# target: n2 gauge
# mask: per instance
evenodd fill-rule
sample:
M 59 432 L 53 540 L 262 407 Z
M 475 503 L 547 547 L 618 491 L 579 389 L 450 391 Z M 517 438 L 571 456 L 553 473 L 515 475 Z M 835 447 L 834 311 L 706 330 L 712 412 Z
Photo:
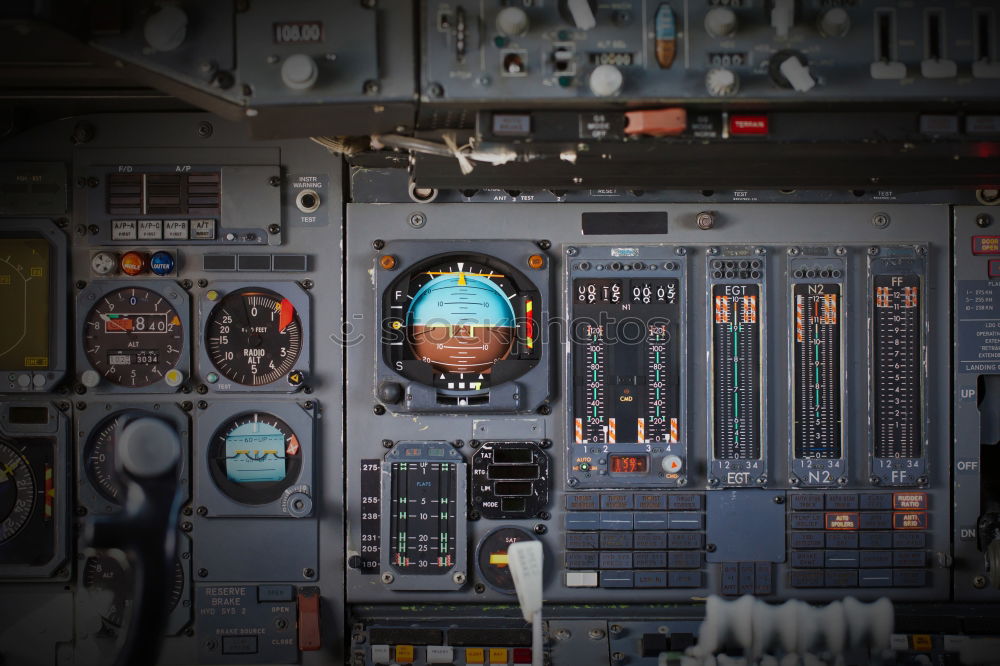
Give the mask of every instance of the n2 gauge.
M 207 292 L 203 310 L 208 310 L 204 326 L 205 343 L 202 355 L 205 381 L 218 390 L 229 391 L 294 391 L 303 385 L 308 363 L 308 353 L 305 336 L 308 325 L 308 301 L 304 293 L 296 284 L 272 284 L 262 286 L 238 287 L 227 292 L 224 284 Z

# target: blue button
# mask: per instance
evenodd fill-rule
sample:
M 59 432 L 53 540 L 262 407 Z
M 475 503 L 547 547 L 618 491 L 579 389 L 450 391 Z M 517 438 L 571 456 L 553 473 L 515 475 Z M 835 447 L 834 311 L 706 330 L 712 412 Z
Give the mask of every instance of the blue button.
M 150 269 L 154 274 L 162 276 L 171 274 L 174 270 L 175 266 L 175 261 L 173 257 L 169 252 L 163 251 L 156 251 L 150 258 L 149 263 Z
M 666 587 L 667 581 L 667 576 L 665 571 L 638 571 L 634 573 L 635 581 L 636 588 L 662 588 Z
M 691 588 L 700 587 L 702 583 L 701 573 L 696 571 L 672 571 L 668 573 L 668 585 L 672 588 Z
M 668 540 L 666 532 L 636 532 L 634 535 L 634 549 L 645 549 L 662 550 L 667 548 Z
M 864 568 L 887 568 L 892 566 L 892 552 L 883 550 L 881 551 L 862 551 L 860 554 L 860 566 Z
M 635 513 L 634 522 L 635 529 L 644 529 L 648 530 L 657 529 L 666 529 L 668 526 L 668 514 L 665 512 L 650 512 L 646 513 Z
M 630 512 L 601 512 L 599 517 L 600 523 L 600 529 L 605 530 L 633 530 L 633 514 Z
M 654 552 L 647 552 L 634 552 L 633 557 L 634 567 L 638 569 L 662 569 L 667 567 L 667 553 L 662 551 Z
M 861 571 L 859 575 L 859 587 L 890 587 L 892 584 L 892 569 L 872 569 Z
M 629 571 L 600 571 L 600 586 L 606 588 L 629 588 L 633 587 L 633 572 Z
M 850 550 L 832 550 L 830 551 L 825 551 L 825 558 L 824 562 L 826 567 L 831 568 L 858 568 L 859 556 L 858 551 Z
M 702 516 L 700 513 L 686 512 L 671 512 L 669 515 L 668 527 L 673 530 L 698 530 L 702 529 Z
M 632 553 L 628 552 L 600 552 L 600 569 L 632 569 Z
M 591 530 L 600 528 L 600 518 L 598 512 L 580 512 L 578 513 L 568 513 L 565 517 L 566 530 Z

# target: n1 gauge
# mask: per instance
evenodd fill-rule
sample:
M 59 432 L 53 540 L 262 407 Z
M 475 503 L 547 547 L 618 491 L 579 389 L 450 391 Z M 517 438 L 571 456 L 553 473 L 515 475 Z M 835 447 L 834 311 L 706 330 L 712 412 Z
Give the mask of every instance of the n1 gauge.
M 302 387 L 308 363 L 308 354 L 305 337 L 308 326 L 308 301 L 303 291 L 296 284 L 268 283 L 264 286 L 239 287 L 227 292 L 228 282 L 208 291 L 202 305 L 203 312 L 209 309 L 204 321 L 205 344 L 202 353 L 202 372 L 207 383 L 218 390 L 241 391 L 289 391 Z

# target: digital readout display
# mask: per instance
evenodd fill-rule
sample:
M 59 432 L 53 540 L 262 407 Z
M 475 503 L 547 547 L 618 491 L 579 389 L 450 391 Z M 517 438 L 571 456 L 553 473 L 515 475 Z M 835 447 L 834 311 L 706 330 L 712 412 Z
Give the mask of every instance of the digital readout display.
M 648 456 L 642 455 L 626 455 L 617 454 L 609 456 L 609 467 L 611 473 L 644 473 L 648 472 Z

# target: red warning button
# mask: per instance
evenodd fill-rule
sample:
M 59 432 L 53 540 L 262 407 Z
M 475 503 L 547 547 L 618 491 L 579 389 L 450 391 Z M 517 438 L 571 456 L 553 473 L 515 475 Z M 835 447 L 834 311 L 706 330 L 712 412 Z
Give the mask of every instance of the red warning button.
M 895 512 L 893 515 L 893 528 L 897 530 L 921 530 L 927 528 L 927 514 L 921 510 L 917 512 Z
M 1000 254 L 1000 236 L 992 235 L 989 236 L 981 235 L 972 237 L 972 254 L 977 255 L 991 255 Z
M 758 135 L 767 135 L 769 132 L 768 116 L 764 115 L 732 115 L 729 120 L 729 130 L 731 135 L 735 136 Z
M 926 510 L 928 505 L 928 497 L 927 493 L 917 492 L 897 492 L 893 494 L 893 508 L 899 510 Z

